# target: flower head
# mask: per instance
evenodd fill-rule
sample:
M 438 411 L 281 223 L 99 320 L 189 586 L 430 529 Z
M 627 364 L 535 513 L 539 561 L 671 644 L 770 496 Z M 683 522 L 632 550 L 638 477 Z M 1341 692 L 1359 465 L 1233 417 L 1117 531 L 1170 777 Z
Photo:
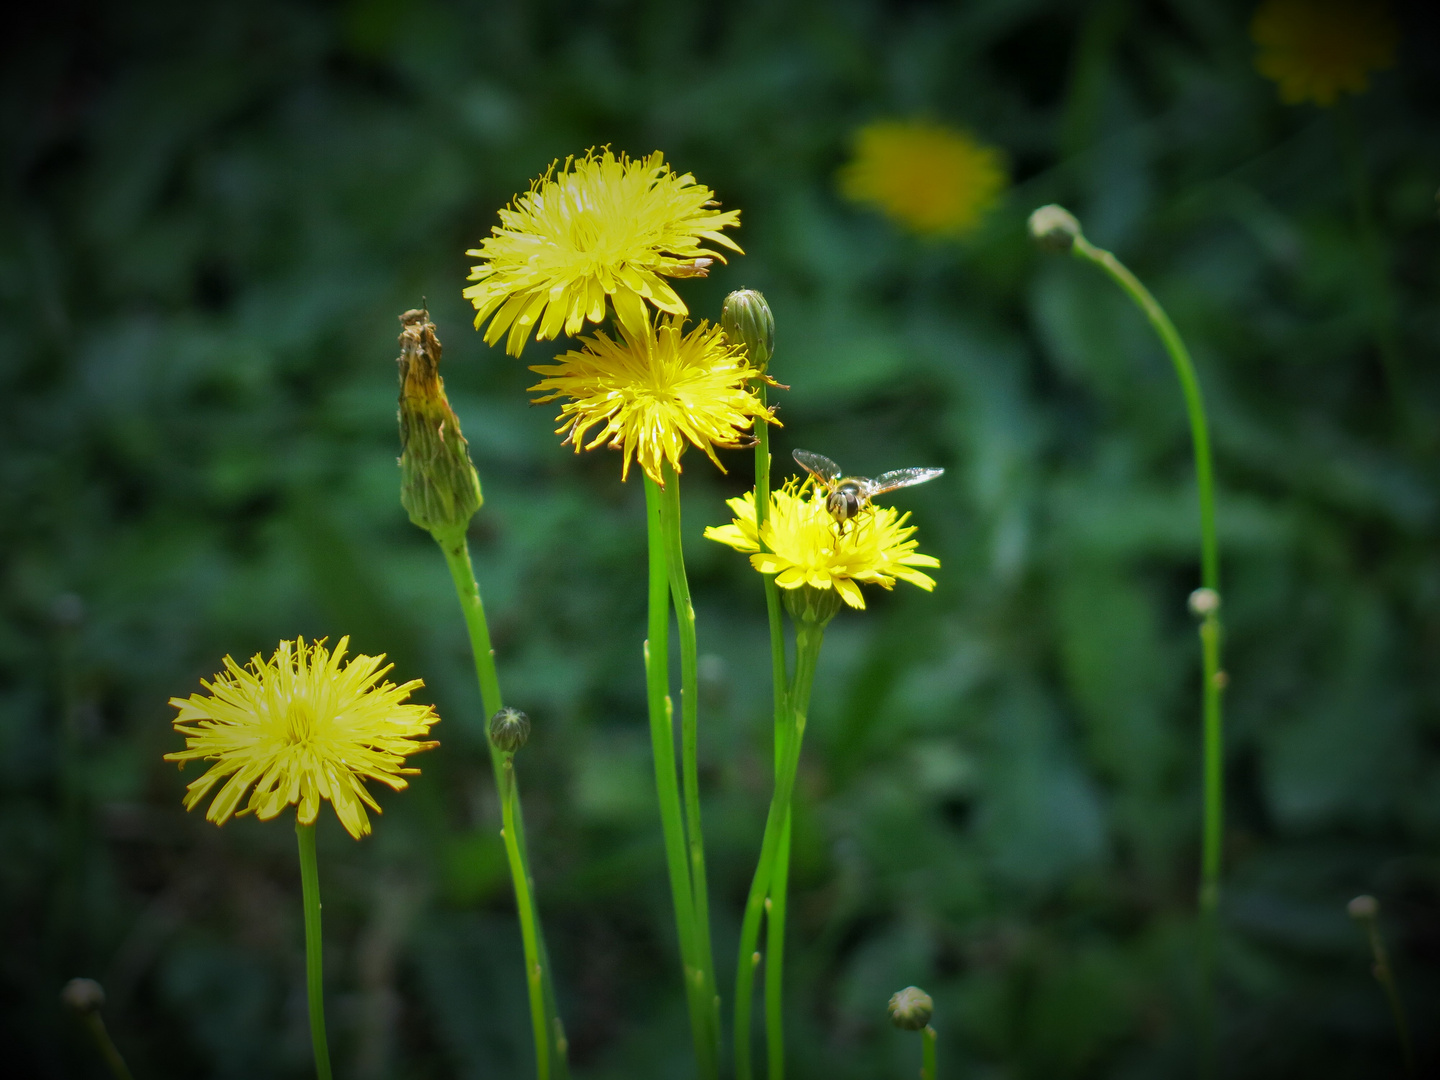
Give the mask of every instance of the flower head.
M 810 480 L 798 485 L 792 480 L 773 493 L 765 524 L 757 531 L 753 493 L 726 501 L 736 516 L 730 525 L 706 528 L 705 537 L 751 554 L 751 563 L 760 573 L 776 575 L 776 585 L 786 589 L 834 589 L 851 608 L 863 609 L 866 605 L 858 583 L 876 584 L 889 590 L 900 579 L 930 592 L 936 582 L 917 567 L 939 568 L 939 560 L 916 551 L 915 527 L 906 524 L 910 516 L 889 507 L 870 506 L 850 522 L 843 535 L 826 507 L 825 491 L 816 491 Z
M 286 805 L 298 803 L 298 821 L 311 825 L 316 819 L 321 798 L 330 800 L 341 823 L 356 840 L 371 831 L 364 805 L 380 810 L 362 781 L 369 778 L 401 791 L 417 769 L 403 767 L 406 756 L 437 746 L 437 742 L 420 740 L 439 719 L 431 706 L 403 703 L 422 682 L 376 684 L 391 668 L 381 656 L 360 655 L 343 664 L 349 638 L 342 638 L 332 655 L 321 642 L 282 641 L 269 661 L 257 654 L 244 669 L 226 655 L 224 672 L 201 684 L 210 694 L 170 699 L 180 713 L 172 723 L 187 740 L 186 750 L 165 755 L 167 761 L 207 760 L 215 763 L 187 788 L 185 807 L 192 810 L 220 781 L 229 778 L 209 806 L 205 817 L 221 826 L 233 815 L 254 812 L 262 821 L 276 817 Z M 243 809 L 235 809 L 253 783 L 254 789 Z
M 1334 105 L 1341 92 L 1362 93 L 1368 86 L 1368 72 L 1392 67 L 1398 35 L 1385 3 L 1375 0 L 1267 0 L 1256 11 L 1251 24 L 1251 36 L 1259 49 L 1254 65 L 1260 73 L 1278 83 L 1281 100 L 1294 105 L 1308 100 L 1323 106 Z
M 712 190 L 696 182 L 692 174 L 676 175 L 658 151 L 639 160 L 606 149 L 552 167 L 500 213 L 500 223 L 478 248 L 466 252 L 482 260 L 468 275 L 476 283 L 463 291 L 476 308 L 475 326 L 491 319 L 484 341 L 493 344 L 508 330 L 507 352 L 518 357 L 534 328 L 537 340 L 577 335 L 586 321 L 602 322 L 608 297 L 621 324 L 638 336 L 643 324 L 646 301 L 663 312 L 684 315 L 689 310 L 664 278 L 704 276 L 713 259 L 725 260 L 719 252 L 701 245 L 706 240 L 740 253 L 742 249 L 719 230 L 738 225 L 739 211 L 718 211 Z
M 776 423 L 747 384 L 764 376 L 746 360 L 743 348 L 728 344 L 720 327 L 702 320 L 689 334 L 682 334 L 684 317 L 671 314 L 652 328 L 646 319 L 642 335 L 635 335 L 622 323 L 618 342 L 602 332 L 582 341 L 583 349 L 558 356 L 555 364 L 534 366 L 530 369 L 546 377 L 530 391 L 547 392 L 536 404 L 568 397 L 557 419 L 577 453 L 607 444 L 623 453 L 622 480 L 634 459 L 655 482 L 663 484 L 662 467 L 666 460 L 677 472 L 687 442 L 703 450 L 724 472 L 713 447 L 742 445 L 755 420 Z M 587 444 L 586 436 L 598 424 L 599 430 Z
M 854 158 L 839 172 L 840 191 L 851 200 L 875 205 L 886 214 L 921 235 L 956 236 L 973 230 L 997 201 L 1008 181 L 1001 151 L 983 144 L 963 132 L 932 122 L 884 120 L 871 123 L 856 132 Z

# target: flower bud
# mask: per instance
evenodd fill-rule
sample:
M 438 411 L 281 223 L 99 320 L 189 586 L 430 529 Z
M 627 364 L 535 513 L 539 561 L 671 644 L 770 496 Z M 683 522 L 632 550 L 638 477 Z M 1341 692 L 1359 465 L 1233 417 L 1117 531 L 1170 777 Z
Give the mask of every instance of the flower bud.
M 1358 921 L 1367 921 L 1375 918 L 1378 914 L 1379 905 L 1375 897 L 1367 894 L 1363 894 L 1351 900 L 1347 906 L 1348 915 Z
M 774 318 L 768 303 L 758 290 L 744 289 L 728 294 L 723 306 L 721 324 L 727 340 L 733 345 L 744 345 L 750 364 L 762 372 L 766 370 L 774 348 Z
M 1214 589 L 1203 587 L 1195 590 L 1191 593 L 1188 602 L 1191 613 L 1198 618 L 1203 618 L 1218 611 L 1220 606 L 1220 596 Z
M 491 718 L 489 726 L 489 735 L 492 743 L 504 753 L 513 754 L 523 747 L 527 741 L 530 731 L 530 720 L 524 712 L 509 707 L 505 707 L 496 712 Z
M 416 308 L 401 315 L 399 425 L 402 450 L 400 461 L 402 476 L 401 500 L 413 523 L 437 536 L 464 530 L 483 501 L 480 484 L 458 421 L 447 399 L 442 378 L 437 374 L 442 350 L 427 311 Z
M 892 1023 L 901 1030 L 918 1031 L 922 1030 L 928 1025 L 933 1013 L 933 1002 L 930 996 L 917 987 L 911 986 L 896 993 L 890 998 L 888 1007 Z
M 796 622 L 823 627 L 838 613 L 842 602 L 838 592 L 832 588 L 817 588 L 807 584 L 791 589 L 781 589 L 782 599 L 787 610 Z
M 105 993 L 98 982 L 85 978 L 76 978 L 69 981 L 62 990 L 61 997 L 62 1003 L 79 1015 L 87 1015 L 96 1012 L 105 1004 Z
M 1068 253 L 1072 248 L 1075 240 L 1082 235 L 1081 225 L 1072 213 L 1057 204 L 1048 204 L 1033 211 L 1029 219 L 1029 230 L 1032 238 L 1044 248 L 1061 253 Z

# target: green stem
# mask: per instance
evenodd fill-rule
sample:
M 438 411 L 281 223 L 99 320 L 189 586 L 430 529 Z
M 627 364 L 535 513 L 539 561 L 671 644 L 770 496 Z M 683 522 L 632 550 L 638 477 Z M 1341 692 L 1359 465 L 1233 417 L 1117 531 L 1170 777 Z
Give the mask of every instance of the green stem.
M 699 789 L 698 756 L 698 656 L 695 615 L 685 568 L 681 532 L 680 478 L 666 462 L 661 519 L 666 537 L 667 566 L 672 600 L 677 619 L 681 666 L 681 721 L 682 779 L 693 910 L 693 943 L 702 999 L 707 1005 L 708 1034 L 718 1072 L 720 1030 L 719 999 L 715 975 L 708 908 L 708 890 Z
M 331 1070 L 324 1016 L 321 917 L 314 824 L 301 824 L 297 819 L 296 828 L 301 872 L 306 948 L 307 997 L 315 1067 L 318 1080 L 331 1080 Z
M 489 740 L 487 722 L 487 742 L 502 810 L 502 830 L 521 929 L 538 1080 L 564 1080 L 568 1075 L 567 1044 L 559 1014 L 550 964 L 536 904 L 534 882 L 529 866 L 526 838 L 513 762 Z M 446 534 L 434 534 L 450 570 L 469 635 L 485 716 L 493 716 L 503 705 L 488 624 L 472 563 L 464 529 Z
M 775 723 L 778 729 L 785 709 L 788 680 L 785 645 L 779 591 L 773 575 L 763 575 L 771 647 L 773 703 Z M 770 478 L 771 458 L 769 446 L 769 424 L 757 421 L 757 442 L 755 450 L 755 499 L 757 535 L 766 522 L 770 503 Z M 756 393 L 762 407 L 766 405 L 767 388 L 763 380 L 758 383 Z M 777 738 L 775 749 L 777 764 L 779 757 L 779 742 Z M 761 551 L 768 550 L 762 540 Z
M 783 1012 L 784 943 L 786 924 L 786 910 L 793 815 L 791 808 L 787 808 L 771 871 L 766 920 L 766 959 L 765 982 L 766 1035 L 769 1080 L 782 1080 L 785 1070 Z
M 1386 995 L 1401 1045 L 1406 1075 L 1412 1079 L 1418 1076 L 1414 1050 L 1407 1018 L 1394 974 L 1390 964 L 1387 951 L 1380 933 L 1377 916 L 1371 915 L 1364 919 L 1373 959 L 1373 973 Z
M 703 991 L 704 975 L 697 961 L 695 913 L 691 877 L 686 855 L 686 837 L 675 759 L 672 703 L 669 694 L 668 649 L 670 598 L 670 576 L 665 523 L 665 494 L 648 475 L 645 480 L 648 547 L 648 636 L 644 648 L 647 682 L 647 697 L 657 791 L 685 987 L 697 1064 L 702 1080 L 718 1077 L 718 1055 L 711 1035 L 713 1005 Z
M 130 1070 L 110 1036 L 99 1011 L 93 1011 L 84 1016 L 84 1023 L 90 1032 L 99 1052 L 113 1076 L 118 1080 L 133 1080 Z
M 735 1028 L 736 1073 L 738 1080 L 751 1080 L 750 1032 L 754 973 L 759 961 L 758 944 L 760 925 L 788 820 L 813 680 L 824 632 L 823 626 L 802 623 L 797 629 L 795 677 L 786 699 L 795 706 L 785 709 L 784 723 L 777 726 L 778 767 L 759 858 L 744 912 L 737 965 Z M 777 1051 L 783 1064 L 783 1040 L 767 1025 L 772 1075 Z M 767 967 L 767 1003 L 782 1000 L 778 982 L 772 994 Z M 769 962 L 783 967 L 783 949 L 772 954 Z M 772 949 L 784 943 L 773 940 L 767 944 Z
M 927 1025 L 922 1032 L 923 1052 L 923 1061 L 921 1073 L 922 1080 L 936 1080 L 936 1046 L 937 1034 L 932 1026 Z
M 1184 396 L 1192 439 L 1200 510 L 1202 586 L 1213 591 L 1215 602 L 1204 615 L 1199 631 L 1202 646 L 1203 768 L 1203 831 L 1199 904 L 1201 920 L 1201 1072 L 1208 1076 L 1215 1073 L 1214 980 L 1222 859 L 1224 796 L 1222 691 L 1225 680 L 1221 665 L 1223 630 L 1219 613 L 1220 583 L 1212 456 L 1203 395 L 1188 351 L 1169 317 L 1147 289 L 1112 253 L 1092 245 L 1082 236 L 1075 237 L 1073 254 L 1103 269 L 1143 312 L 1168 352 Z

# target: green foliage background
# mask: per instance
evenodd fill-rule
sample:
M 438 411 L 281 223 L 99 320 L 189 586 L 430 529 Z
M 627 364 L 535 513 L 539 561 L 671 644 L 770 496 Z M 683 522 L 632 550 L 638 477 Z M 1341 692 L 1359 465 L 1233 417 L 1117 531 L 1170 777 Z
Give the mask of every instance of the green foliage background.
M 730 288 L 761 287 L 777 312 L 778 463 L 804 445 L 861 472 L 936 463 L 946 477 L 902 497 L 943 566 L 934 596 L 903 588 L 837 620 L 826 644 L 798 798 L 789 1011 L 796 1078 L 908 1076 L 919 1042 L 884 1023 L 887 995 L 913 982 L 933 993 L 949 1077 L 1165 1077 L 1191 1074 L 1198 807 L 1198 648 L 1184 602 L 1198 575 L 1193 479 L 1183 409 L 1166 360 L 1139 317 L 1096 271 L 1031 250 L 1022 224 L 1034 205 L 1061 200 L 1150 283 L 1189 340 L 1213 411 L 1225 553 L 1230 795 L 1221 992 L 1226 1076 L 1379 1077 L 1399 1070 L 1393 1031 L 1345 900 L 1374 891 L 1422 1047 L 1433 1063 L 1440 996 L 1440 509 L 1437 505 L 1439 45 L 1419 3 L 1400 7 L 1401 62 L 1346 112 L 1366 161 L 1409 382 L 1393 394 L 1379 364 L 1336 115 L 1285 105 L 1252 69 L 1248 3 L 1172 0 L 605 2 L 59 3 L 33 9 L 9 36 L 3 68 L 4 193 L 0 235 L 0 870 L 5 1056 L 28 1076 L 100 1075 L 56 993 L 77 973 L 106 984 L 109 1023 L 139 1077 L 301 1077 L 308 1072 L 298 880 L 291 828 L 243 819 L 220 830 L 182 811 L 167 698 L 287 635 L 342 636 L 424 680 L 444 719 L 422 775 L 357 845 L 326 815 L 320 833 L 332 1045 L 345 1077 L 524 1077 L 530 1069 L 518 946 L 465 634 L 440 555 L 398 506 L 394 407 L 395 315 L 426 297 L 448 351 L 445 372 L 486 488 L 471 537 L 510 699 L 535 721 L 520 767 L 541 901 L 581 1077 L 687 1076 L 688 1043 L 643 725 L 643 494 L 610 454 L 569 455 L 523 393 L 529 373 L 473 334 L 460 292 L 472 247 L 507 200 L 553 159 L 599 144 L 666 155 L 743 210 L 744 257 L 683 288 L 695 314 L 714 318 Z M 699 537 L 747 482 L 747 454 L 723 477 L 696 456 L 685 472 L 686 535 L 703 650 L 702 736 L 717 945 L 726 979 L 768 795 L 768 674 L 760 582 L 739 557 Z M 890 115 L 940 117 L 1005 148 L 1016 184 L 983 230 L 964 244 L 923 243 L 838 199 L 833 179 L 857 124 Z

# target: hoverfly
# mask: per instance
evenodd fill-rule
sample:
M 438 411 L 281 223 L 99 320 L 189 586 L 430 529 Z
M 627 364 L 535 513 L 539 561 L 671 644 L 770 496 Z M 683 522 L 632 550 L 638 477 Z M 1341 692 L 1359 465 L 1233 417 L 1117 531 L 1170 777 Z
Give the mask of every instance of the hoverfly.
M 797 448 L 793 453 L 794 460 L 827 490 L 826 508 L 839 524 L 842 536 L 846 522 L 854 518 L 868 505 L 874 496 L 925 482 L 940 476 L 944 470 L 940 468 L 907 468 L 886 472 L 873 479 L 856 476 L 844 476 L 837 463 L 822 455 Z

